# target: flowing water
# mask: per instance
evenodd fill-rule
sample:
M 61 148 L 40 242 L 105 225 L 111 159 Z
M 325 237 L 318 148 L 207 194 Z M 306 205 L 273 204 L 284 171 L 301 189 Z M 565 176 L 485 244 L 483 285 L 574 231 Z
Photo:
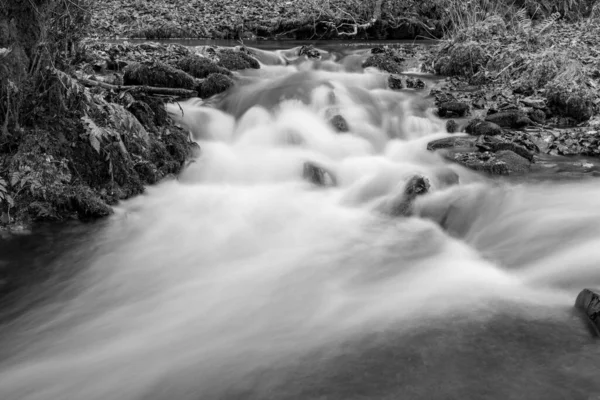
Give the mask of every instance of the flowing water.
M 321 61 L 294 60 L 290 52 L 259 51 L 263 69 L 241 72 L 237 88 L 205 103 L 197 99 L 168 107 L 173 116 L 189 129 L 203 151 L 179 178 L 148 188 L 147 194 L 122 203 L 108 221 L 69 235 L 70 244 L 48 262 L 47 269 L 73 272 L 28 289 L 44 299 L 6 320 L 1 332 L 0 391 L 1 400 L 393 399 L 600 399 L 600 346 L 572 306 L 579 290 L 600 285 L 600 185 L 594 179 L 567 182 L 491 180 L 451 164 L 425 149 L 427 141 L 444 136 L 444 122 L 433 115 L 430 100 L 411 90 L 391 92 L 387 87 L 387 75 L 359 68 L 367 52 L 330 53 Z M 410 217 L 392 217 L 384 211 L 414 175 L 425 175 L 431 183 L 431 193 L 417 198 Z M 305 161 L 317 162 L 335 175 L 337 187 L 319 188 L 301 178 Z M 338 113 L 346 119 L 351 132 L 338 135 L 326 121 Z

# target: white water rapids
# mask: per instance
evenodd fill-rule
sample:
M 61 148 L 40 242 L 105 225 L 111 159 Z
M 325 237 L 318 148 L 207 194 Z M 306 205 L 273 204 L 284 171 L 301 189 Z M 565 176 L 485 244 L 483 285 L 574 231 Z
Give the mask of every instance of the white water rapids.
M 411 91 L 389 91 L 385 73 L 357 68 L 366 52 L 330 56 L 324 61 L 298 61 L 278 66 L 281 53 L 261 52 L 262 69 L 239 73 L 240 85 L 208 106 L 194 100 L 168 108 L 192 133 L 202 152 L 179 178 L 148 188 L 147 194 L 122 203 L 115 214 L 87 243 L 56 262 L 81 266 L 64 295 L 57 295 L 52 306 L 38 307 L 3 328 L 0 345 L 16 350 L 0 364 L 0 400 L 388 399 L 593 399 L 600 395 L 600 343 L 594 343 L 581 320 L 571 309 L 579 289 L 600 285 L 600 185 L 597 181 L 528 183 L 495 182 L 449 163 L 425 149 L 427 142 L 445 135 L 444 122 L 432 114 L 430 101 Z M 403 192 L 406 181 L 416 174 L 429 178 L 431 193 L 417 199 L 412 216 L 393 218 L 379 210 Z M 336 175 L 338 187 L 319 188 L 302 179 L 304 161 L 318 162 Z M 327 121 L 338 113 L 347 120 L 350 133 L 337 134 Z M 447 176 L 459 175 L 459 185 L 449 185 Z

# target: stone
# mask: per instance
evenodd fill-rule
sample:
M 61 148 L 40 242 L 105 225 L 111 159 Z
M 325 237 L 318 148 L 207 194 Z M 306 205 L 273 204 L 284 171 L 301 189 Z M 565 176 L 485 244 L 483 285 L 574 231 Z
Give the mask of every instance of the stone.
M 448 158 L 472 170 L 484 172 L 494 175 L 508 175 L 518 173 L 523 173 L 529 170 L 530 166 L 530 162 L 524 158 L 513 152 L 508 150 L 504 150 L 497 153 L 485 152 L 477 152 L 455 153 L 449 155 Z
M 349 128 L 346 119 L 342 116 L 338 114 L 330 118 L 329 122 L 335 129 L 336 131 L 340 133 L 344 133 L 349 131 Z
M 299 56 L 305 56 L 310 59 L 320 59 L 321 55 L 319 51 L 315 49 L 313 45 L 304 45 L 300 47 L 299 52 Z
M 405 186 L 403 193 L 397 198 L 392 201 L 389 212 L 392 216 L 408 216 L 412 211 L 412 205 L 415 198 L 428 193 L 431 186 L 428 179 L 419 175 L 415 175 L 409 179 Z
M 542 124 L 545 122 L 546 118 L 546 113 L 540 109 L 533 109 L 532 111 L 528 112 L 528 117 L 533 121 L 537 123 Z
M 363 68 L 374 67 L 382 71 L 394 74 L 399 74 L 403 72 L 402 64 L 405 60 L 388 52 L 381 54 L 375 54 L 368 57 L 363 64 Z
M 314 184 L 314 185 L 323 187 L 330 186 L 336 186 L 337 182 L 335 177 L 331 171 L 327 170 L 323 167 L 316 164 L 312 162 L 305 162 L 303 166 L 303 178 Z
M 518 129 L 533 124 L 532 120 L 524 114 L 519 111 L 504 111 L 488 115 L 485 119 L 485 121 L 491 122 L 496 124 L 500 126 L 500 127 Z
M 406 81 L 406 87 L 409 88 L 416 89 L 418 90 L 425 89 L 426 85 L 425 84 L 422 80 L 418 78 L 408 77 Z
M 468 124 L 464 130 L 471 135 L 480 136 L 493 136 L 502 134 L 503 130 L 500 126 L 492 122 L 479 120 L 480 119 L 472 119 Z
M 451 119 L 447 121 L 446 125 L 446 129 L 448 133 L 453 133 L 457 132 L 458 128 L 458 124 L 453 120 Z
M 390 89 L 395 90 L 403 89 L 404 87 L 402 80 L 400 77 L 393 75 L 389 75 L 388 80 L 388 85 Z
M 503 138 L 492 137 L 486 136 L 480 136 L 475 143 L 476 147 L 481 151 L 489 151 L 494 153 L 507 150 L 513 152 L 526 159 L 530 162 L 533 162 L 534 158 L 533 153 L 523 146 L 517 144 L 509 141 Z
M 449 102 L 445 102 L 439 105 L 438 112 L 439 117 L 447 117 L 454 116 L 461 117 L 467 114 L 469 110 L 469 106 L 465 103 L 460 102 L 456 101 Z
M 457 136 L 439 139 L 432 141 L 427 144 L 427 150 L 432 151 L 443 149 L 468 150 L 476 150 L 476 139 L 471 137 Z
M 478 98 L 472 102 L 473 107 L 477 109 L 481 109 L 485 108 L 486 102 L 484 98 Z
M 526 106 L 531 107 L 537 109 L 544 109 L 546 106 L 546 100 L 542 98 L 528 97 L 522 99 L 520 99 L 520 102 L 524 104 Z
M 583 289 L 578 296 L 575 303 L 575 307 L 583 311 L 594 331 L 597 336 L 600 336 L 600 295 L 590 289 Z

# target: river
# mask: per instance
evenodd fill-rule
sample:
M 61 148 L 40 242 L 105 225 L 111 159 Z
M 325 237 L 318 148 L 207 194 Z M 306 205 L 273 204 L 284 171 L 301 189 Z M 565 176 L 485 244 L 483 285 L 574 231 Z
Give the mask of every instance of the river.
M 451 164 L 425 149 L 430 140 L 445 137 L 445 122 L 434 115 L 431 102 L 422 92 L 388 90 L 387 75 L 359 67 L 367 52 L 349 48 L 320 60 L 278 65 L 282 51 L 261 50 L 262 69 L 238 72 L 239 86 L 205 103 L 197 99 L 168 107 L 173 116 L 190 129 L 203 152 L 179 177 L 148 188 L 146 194 L 120 204 L 111 218 L 93 225 L 74 225 L 28 238 L 13 238 L 3 262 L 12 266 L 33 264 L 44 272 L 10 298 L 15 302 L 1 315 L 0 400 L 10 400 L 391 399 L 600 399 L 600 346 L 573 305 L 580 289 L 600 286 L 600 186 L 595 179 L 552 180 L 542 173 L 540 179 L 491 179 Z M 392 218 L 386 210 L 403 192 L 406 182 L 416 175 L 428 178 L 431 192 L 415 199 L 410 216 Z M 336 187 L 317 187 L 301 177 L 307 160 L 325 167 L 335 176 Z M 346 119 L 351 132 L 338 134 L 327 121 L 338 113 Z M 423 76 L 430 88 L 438 80 Z

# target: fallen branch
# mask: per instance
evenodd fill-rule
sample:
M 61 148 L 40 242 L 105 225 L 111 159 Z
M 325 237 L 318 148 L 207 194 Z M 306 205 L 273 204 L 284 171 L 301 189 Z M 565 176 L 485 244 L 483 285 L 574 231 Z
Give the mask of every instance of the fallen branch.
M 78 81 L 87 87 L 99 87 L 111 90 L 120 91 L 135 91 L 160 95 L 168 95 L 182 97 L 197 97 L 198 93 L 194 90 L 175 88 L 152 87 L 148 86 L 120 85 L 115 85 L 83 78 L 78 78 Z

